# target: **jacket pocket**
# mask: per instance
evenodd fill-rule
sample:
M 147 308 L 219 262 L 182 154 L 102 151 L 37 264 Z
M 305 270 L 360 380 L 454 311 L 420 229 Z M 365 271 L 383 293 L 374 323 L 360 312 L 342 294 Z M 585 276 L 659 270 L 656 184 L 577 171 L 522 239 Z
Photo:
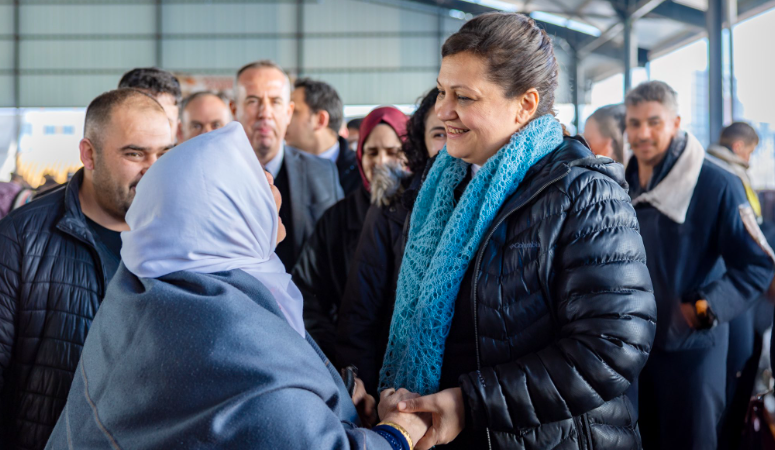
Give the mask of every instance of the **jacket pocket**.
M 671 351 L 708 349 L 715 346 L 719 327 L 703 330 L 694 330 L 689 326 L 680 310 L 680 302 L 674 302 L 665 341 L 661 347 L 662 350 Z

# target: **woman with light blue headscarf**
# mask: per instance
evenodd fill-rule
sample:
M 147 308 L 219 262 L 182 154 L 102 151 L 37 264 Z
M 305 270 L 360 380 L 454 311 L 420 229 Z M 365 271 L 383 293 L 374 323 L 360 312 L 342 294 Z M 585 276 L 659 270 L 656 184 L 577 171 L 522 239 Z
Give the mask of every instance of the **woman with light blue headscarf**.
M 381 411 L 384 422 L 370 430 L 356 427 L 360 420 L 342 379 L 303 328 L 301 295 L 274 251 L 285 235 L 278 213 L 281 203 L 278 191 L 260 165 L 240 124 L 235 123 L 188 141 L 165 154 L 142 178 L 126 220 L 131 230 L 122 234 L 122 264 L 112 281 L 89 332 L 65 408 L 46 448 L 113 449 L 350 449 L 409 450 L 428 428 L 423 419 L 407 413 Z M 402 391 L 382 398 L 381 409 L 413 396 Z
M 427 174 L 412 211 L 386 353 L 380 375 L 380 390 L 389 392 L 400 387 L 424 395 L 398 403 L 399 411 L 431 414 L 433 425 L 417 446 L 418 450 L 449 443 L 448 449 L 640 449 L 636 412 L 625 394 L 647 360 L 655 330 L 656 308 L 637 219 L 628 197 L 622 166 L 607 158 L 595 158 L 582 139 L 567 137 L 552 111 L 560 73 L 550 37 L 531 19 L 521 14 L 491 13 L 473 18 L 443 44 L 436 113 L 447 130 L 447 144 Z

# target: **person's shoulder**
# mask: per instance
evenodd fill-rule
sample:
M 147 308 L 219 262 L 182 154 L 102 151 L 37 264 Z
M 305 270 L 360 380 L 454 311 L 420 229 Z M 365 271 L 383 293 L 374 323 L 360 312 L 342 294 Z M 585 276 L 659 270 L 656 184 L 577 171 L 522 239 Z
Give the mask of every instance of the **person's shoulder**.
M 621 191 L 626 191 L 627 184 L 625 178 L 625 173 L 623 165 L 609 158 L 596 156 L 589 149 L 584 140 L 579 137 L 567 137 L 558 149 L 555 164 L 559 163 L 568 168 L 568 174 L 562 181 L 569 196 L 575 197 L 592 185 L 606 185 L 607 189 L 594 189 L 594 197 L 620 197 Z
M 64 207 L 65 196 L 66 192 L 66 184 L 35 198 L 30 202 L 10 212 L 0 223 L 0 228 L 4 228 L 11 225 L 18 229 L 25 228 L 42 226 L 43 224 L 60 215 Z
M 298 149 L 289 146 L 285 146 L 285 153 L 291 157 L 296 159 L 302 163 L 309 166 L 326 167 L 331 167 L 336 168 L 333 162 L 329 160 L 310 154 Z
M 703 161 L 698 180 L 697 189 L 723 190 L 732 186 L 742 186 L 741 180 L 736 175 L 726 168 L 706 157 Z
M 285 146 L 286 157 L 294 160 L 296 164 L 304 167 L 308 175 L 312 177 L 323 177 L 333 174 L 336 182 L 338 185 L 338 172 L 336 166 L 332 161 L 312 155 L 292 147 Z

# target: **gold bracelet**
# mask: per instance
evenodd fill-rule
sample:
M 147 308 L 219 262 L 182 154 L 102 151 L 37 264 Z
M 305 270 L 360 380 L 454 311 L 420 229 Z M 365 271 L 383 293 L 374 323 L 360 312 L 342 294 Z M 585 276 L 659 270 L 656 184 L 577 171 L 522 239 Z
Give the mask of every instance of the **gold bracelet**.
M 408 432 L 401 426 L 393 422 L 387 422 L 383 421 L 376 426 L 383 425 L 388 426 L 393 428 L 400 432 L 406 439 L 410 449 L 411 450 L 414 448 L 413 442 Z

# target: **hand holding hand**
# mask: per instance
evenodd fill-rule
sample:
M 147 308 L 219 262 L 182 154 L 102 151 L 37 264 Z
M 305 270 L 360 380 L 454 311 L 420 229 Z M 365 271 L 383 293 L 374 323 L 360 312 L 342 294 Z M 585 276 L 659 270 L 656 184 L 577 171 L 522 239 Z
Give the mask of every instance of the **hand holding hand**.
M 465 417 L 462 390 L 458 388 L 451 388 L 429 396 L 408 398 L 399 402 L 398 410 L 407 413 L 430 413 L 432 418 L 432 425 L 420 441 L 415 441 L 415 450 L 427 450 L 436 445 L 448 443 L 455 439 L 465 426 Z
M 426 433 L 430 425 L 430 416 L 426 414 L 412 414 L 398 411 L 398 406 L 401 402 L 421 397 L 418 394 L 410 392 L 404 388 L 397 390 L 391 389 L 387 389 L 381 392 L 380 396 L 379 411 L 379 416 L 382 421 L 395 423 L 403 427 L 410 436 L 415 445 Z
M 358 413 L 360 419 L 364 427 L 369 428 L 373 427 L 378 421 L 376 406 L 376 402 L 373 396 L 370 395 L 366 392 L 365 387 L 361 379 L 356 377 L 355 380 L 355 386 L 353 392 L 352 399 Z

